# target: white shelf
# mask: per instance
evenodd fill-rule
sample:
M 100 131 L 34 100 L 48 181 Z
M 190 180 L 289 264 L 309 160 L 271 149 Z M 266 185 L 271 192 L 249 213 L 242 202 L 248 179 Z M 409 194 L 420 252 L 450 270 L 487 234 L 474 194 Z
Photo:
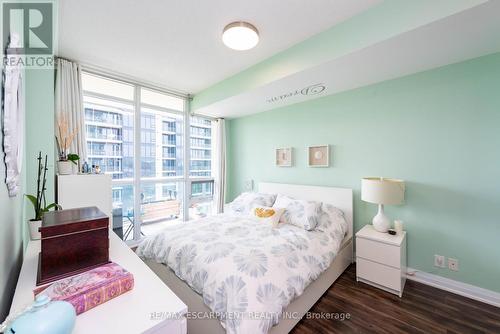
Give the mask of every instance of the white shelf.
M 187 312 L 187 307 L 146 265 L 126 244 L 110 231 L 110 260 L 119 264 L 134 275 L 134 289 L 130 291 L 77 316 L 75 328 L 72 334 L 105 333 L 116 333 L 127 334 L 168 332 L 174 334 L 186 333 L 186 324 L 184 316 Z M 40 248 L 40 241 L 29 241 L 10 311 L 14 312 L 22 309 L 33 301 L 33 292 L 36 282 L 38 255 Z M 151 318 L 151 312 L 163 312 L 163 314 L 179 315 L 178 319 L 170 319 L 166 318 L 156 319 Z

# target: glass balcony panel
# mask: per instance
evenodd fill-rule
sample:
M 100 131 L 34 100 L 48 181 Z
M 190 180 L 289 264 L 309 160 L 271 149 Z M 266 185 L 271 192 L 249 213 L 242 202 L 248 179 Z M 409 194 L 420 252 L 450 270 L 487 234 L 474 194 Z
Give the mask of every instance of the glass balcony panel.
M 182 211 L 183 197 L 183 182 L 151 182 L 143 181 L 141 187 L 141 230 L 143 234 L 148 235 L 152 234 L 165 227 L 175 223 L 181 222 L 183 217 Z
M 124 240 L 132 240 L 134 237 L 133 227 L 134 221 L 134 189 L 133 185 L 121 185 L 119 186 L 113 186 L 112 190 L 113 202 L 113 211 L 112 224 L 113 230 L 118 236 Z
M 134 119 L 133 104 L 119 103 L 111 99 L 100 98 L 84 95 L 85 122 L 88 160 L 89 165 L 99 166 L 102 172 L 111 174 L 113 179 L 133 178 L 134 174 L 134 164 L 133 160 L 134 154 Z
M 192 203 L 189 208 L 189 216 L 191 220 L 203 218 L 211 215 L 215 213 L 214 205 L 214 201 L 203 201 L 205 202 L 200 202 Z
M 184 120 L 182 115 L 180 115 L 150 108 L 141 108 L 141 177 L 175 177 L 183 176 L 183 148 L 184 144 L 182 136 L 182 130 L 184 126 Z M 158 147 L 156 143 L 162 143 Z

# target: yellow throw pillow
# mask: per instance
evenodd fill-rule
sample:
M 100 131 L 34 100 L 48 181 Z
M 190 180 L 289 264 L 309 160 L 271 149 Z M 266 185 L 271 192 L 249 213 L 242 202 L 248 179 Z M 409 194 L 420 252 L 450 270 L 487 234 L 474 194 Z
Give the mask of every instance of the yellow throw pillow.
M 260 221 L 264 223 L 270 224 L 274 227 L 277 227 L 281 216 L 284 213 L 285 209 L 283 208 L 278 208 L 262 206 L 255 206 L 252 211 L 252 216 Z

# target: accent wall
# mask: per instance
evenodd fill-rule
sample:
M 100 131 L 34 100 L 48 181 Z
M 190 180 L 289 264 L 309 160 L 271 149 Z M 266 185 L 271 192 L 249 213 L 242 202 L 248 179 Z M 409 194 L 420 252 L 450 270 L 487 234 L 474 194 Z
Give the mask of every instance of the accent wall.
M 8 312 L 17 281 L 22 261 L 23 251 L 29 240 L 29 233 L 26 221 L 33 217 L 33 209 L 24 197 L 25 193 L 36 194 L 37 157 L 39 150 L 48 155 L 49 167 L 47 182 L 47 201 L 53 203 L 55 190 L 54 173 L 55 150 L 54 141 L 54 70 L 31 69 L 25 71 L 25 130 L 24 161 L 22 171 L 22 184 L 19 196 L 9 199 L 4 181 L 5 173 L 5 165 L 3 159 L 3 147 L 0 151 L 0 171 L 2 178 L 0 182 L 0 323 L 5 318 Z
M 361 177 L 380 176 L 405 179 L 406 183 L 406 200 L 404 205 L 387 207 L 387 213 L 392 219 L 401 218 L 408 233 L 408 266 L 413 268 L 500 292 L 500 267 L 498 263 L 500 227 L 499 209 L 500 197 L 500 153 L 500 53 L 495 54 L 322 98 L 228 121 L 228 202 L 244 190 L 246 180 L 253 180 L 256 186 L 260 181 L 346 187 L 354 189 L 354 210 L 355 230 L 362 228 L 376 213 L 376 205 L 362 202 L 360 198 Z M 307 145 L 331 144 L 331 166 L 327 168 L 307 168 Z M 294 167 L 276 167 L 274 162 L 275 148 L 294 146 Z M 434 254 L 459 259 L 459 271 L 455 272 L 433 266 Z
M 5 172 L 4 155 L 2 150 L 0 161 L 0 173 L 2 177 L 0 188 L 0 323 L 5 317 L 9 309 L 20 268 L 23 248 L 23 241 L 22 234 L 23 228 L 21 223 L 22 219 L 22 195 L 13 198 L 9 198 L 6 186 L 4 182 Z M 20 190 L 23 191 L 23 185 Z M 3 135 L 0 135 L 1 140 Z

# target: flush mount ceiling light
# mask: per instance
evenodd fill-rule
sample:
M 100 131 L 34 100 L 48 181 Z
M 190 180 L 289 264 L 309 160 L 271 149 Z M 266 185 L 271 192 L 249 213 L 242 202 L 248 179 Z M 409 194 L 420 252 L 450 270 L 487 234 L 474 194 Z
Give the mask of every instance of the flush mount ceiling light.
M 245 22 L 240 21 L 228 24 L 223 30 L 222 39 L 224 44 L 228 47 L 235 50 L 248 50 L 256 46 L 259 41 L 259 37 L 258 30 L 252 24 Z

